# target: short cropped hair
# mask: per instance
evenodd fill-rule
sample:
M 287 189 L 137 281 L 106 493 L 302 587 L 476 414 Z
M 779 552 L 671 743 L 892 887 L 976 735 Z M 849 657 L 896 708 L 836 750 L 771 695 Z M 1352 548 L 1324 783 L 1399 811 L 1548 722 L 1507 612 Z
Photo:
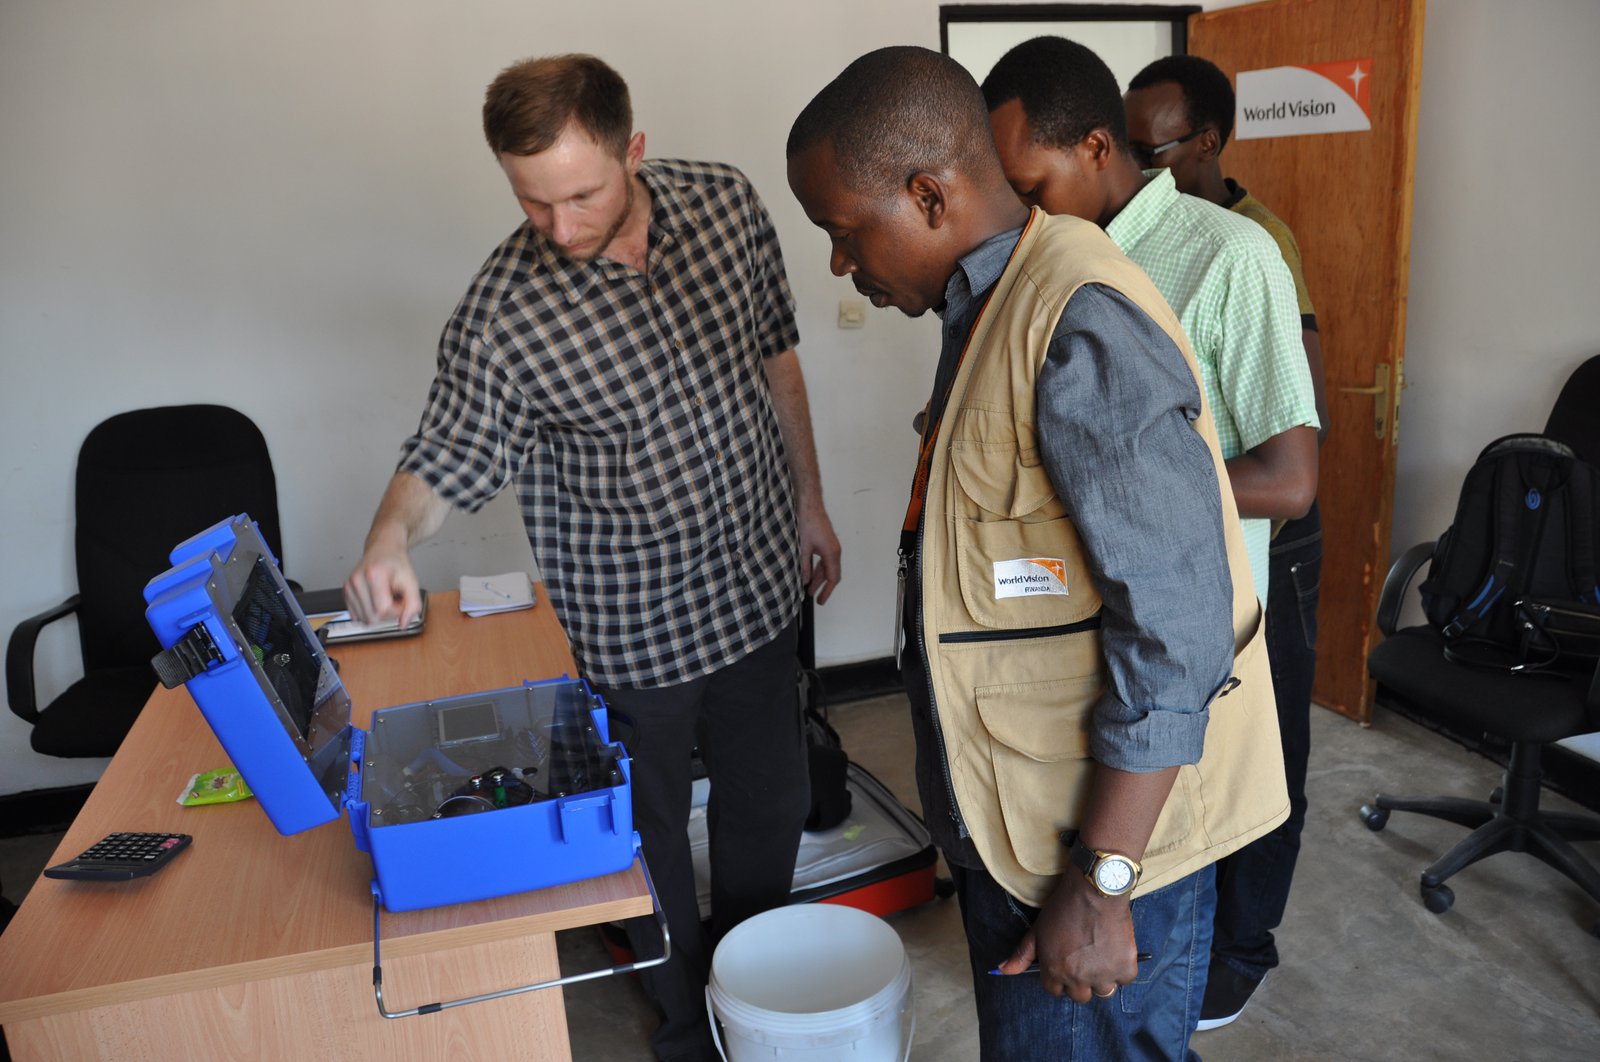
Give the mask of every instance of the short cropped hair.
M 1126 114 L 1117 81 L 1102 59 L 1088 47 L 1062 37 L 1037 37 L 1015 46 L 998 61 L 981 85 L 988 110 L 992 111 L 1014 99 L 1019 100 L 1034 134 L 1035 142 L 1048 147 L 1071 148 L 1096 129 L 1106 128 L 1118 148 L 1127 150 Z
M 1235 93 L 1225 73 L 1213 63 L 1199 56 L 1173 55 L 1152 62 L 1137 74 L 1129 84 L 1130 92 L 1170 81 L 1179 85 L 1185 99 L 1187 120 L 1192 131 L 1213 125 L 1219 133 L 1219 150 L 1227 143 L 1233 129 L 1235 113 Z
M 575 121 L 600 145 L 622 158 L 633 131 L 630 96 L 626 83 L 616 71 L 593 55 L 570 54 L 525 60 L 503 70 L 488 87 L 483 108 L 484 133 L 494 155 L 528 156 L 551 148 L 571 121 Z
M 919 170 L 973 174 L 988 166 L 1000 172 L 981 92 L 970 74 L 959 63 L 937 52 L 915 46 L 894 46 L 873 51 L 854 61 L 811 100 L 792 125 L 785 151 L 790 159 L 824 141 L 833 145 L 840 179 L 853 190 L 876 196 L 889 196 Z

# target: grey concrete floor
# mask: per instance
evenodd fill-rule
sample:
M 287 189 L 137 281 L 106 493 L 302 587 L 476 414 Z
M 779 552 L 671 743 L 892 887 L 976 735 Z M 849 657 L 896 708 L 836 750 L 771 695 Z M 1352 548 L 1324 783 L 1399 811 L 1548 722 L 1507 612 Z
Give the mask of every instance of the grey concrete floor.
M 1193 1048 L 1208 1061 L 1257 1060 L 1264 1062 L 1480 1062 L 1591 1062 L 1600 1056 L 1600 939 L 1590 933 L 1600 908 L 1564 877 L 1529 855 L 1501 854 L 1453 878 L 1457 904 L 1441 917 L 1425 910 L 1418 894 L 1418 874 L 1465 833 L 1460 826 L 1396 812 L 1383 832 L 1373 833 L 1361 823 L 1356 809 L 1377 792 L 1456 795 L 1482 799 L 1499 781 L 1499 767 L 1446 739 L 1380 708 L 1375 725 L 1366 729 L 1322 709 L 1314 709 L 1308 821 L 1290 907 L 1277 939 L 1284 964 L 1267 978 L 1237 1023 L 1194 1036 Z M 973 1062 L 979 1056 L 966 953 L 955 900 L 939 900 L 889 918 L 907 948 L 914 970 L 917 1025 L 912 1057 L 919 1062 Z M 653 1014 L 635 982 L 612 978 L 567 989 L 567 1012 L 574 1058 L 586 1062 L 648 1060 Z M 851 755 L 916 810 L 912 744 L 905 698 L 893 696 L 834 707 L 830 716 Z M 563 968 L 575 970 L 607 961 L 593 935 L 567 934 L 562 942 Z M 1581 844 L 1580 851 L 1600 863 L 1600 844 Z M 1582 810 L 1547 792 L 1548 807 Z
M 1482 797 L 1500 781 L 1496 765 L 1382 709 L 1369 730 L 1320 709 L 1314 711 L 1308 818 L 1294 894 L 1278 938 L 1284 964 L 1268 978 L 1236 1024 L 1196 1035 L 1193 1047 L 1208 1060 L 1391 1062 L 1399 1060 L 1558 1062 L 1600 1059 L 1600 940 L 1590 933 L 1600 909 L 1565 878 L 1527 854 L 1501 854 L 1452 878 L 1457 904 L 1442 917 L 1428 912 L 1418 897 L 1417 877 L 1423 867 L 1462 836 L 1462 827 L 1398 812 L 1380 834 L 1361 824 L 1355 809 L 1377 791 Z M 965 950 L 954 900 L 938 900 L 888 919 L 904 941 L 915 972 L 916 1037 L 912 1057 L 920 1062 L 971 1062 L 978 1057 Z M 574 1058 L 582 1062 L 648 1060 L 653 1014 L 633 978 L 616 978 L 569 987 L 565 998 Z M 911 741 L 904 697 L 893 696 L 834 707 L 831 717 L 851 755 L 915 809 Z M 60 835 L 0 840 L 0 874 L 8 898 L 18 902 L 54 850 Z M 596 932 L 578 931 L 560 935 L 563 969 L 573 972 L 609 963 Z M 1579 851 L 1600 863 L 1600 844 L 1585 843 Z M 1571 803 L 1546 793 L 1548 807 L 1572 809 Z

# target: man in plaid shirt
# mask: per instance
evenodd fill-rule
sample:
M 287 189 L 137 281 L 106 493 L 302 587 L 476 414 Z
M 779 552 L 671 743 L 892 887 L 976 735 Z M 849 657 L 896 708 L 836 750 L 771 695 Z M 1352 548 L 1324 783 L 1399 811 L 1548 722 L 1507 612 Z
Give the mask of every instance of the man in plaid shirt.
M 698 745 L 712 782 L 708 816 L 715 937 L 755 913 L 787 902 L 800 834 L 809 806 L 806 758 L 795 690 L 798 612 L 803 593 L 825 602 L 840 577 L 840 547 L 823 505 L 790 293 L 774 228 L 755 190 L 739 171 L 720 164 L 644 159 L 644 133 L 634 132 L 627 86 L 616 72 L 592 56 L 568 55 L 514 64 L 491 83 L 483 110 L 486 136 L 527 218 L 481 268 L 441 336 L 437 371 L 417 433 L 409 439 L 344 592 L 358 618 L 411 616 L 421 603 L 408 549 L 437 531 L 451 507 L 473 511 L 514 483 L 536 559 L 581 670 L 611 707 L 632 721 L 634 816 L 673 938 L 671 962 L 641 975 L 663 1018 L 653 1044 L 661 1059 L 714 1058 L 703 996 L 712 944 L 702 929 L 688 841 L 692 750 Z M 660 955 L 660 936 L 648 917 L 628 926 L 639 957 Z

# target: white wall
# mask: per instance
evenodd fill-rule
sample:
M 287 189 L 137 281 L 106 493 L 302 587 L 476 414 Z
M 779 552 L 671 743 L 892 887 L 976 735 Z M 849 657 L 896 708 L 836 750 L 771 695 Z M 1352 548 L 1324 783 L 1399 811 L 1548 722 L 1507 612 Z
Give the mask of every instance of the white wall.
M 482 139 L 477 118 L 485 85 L 503 65 L 530 55 L 580 50 L 602 54 L 628 78 L 651 154 L 730 161 L 750 173 L 776 219 L 796 294 L 827 498 L 845 548 L 846 581 L 819 617 L 818 656 L 830 663 L 887 655 L 892 623 L 893 543 L 912 463 L 910 420 L 926 397 L 936 325 L 877 312 L 859 332 L 835 329 L 838 299 L 855 291 L 826 271 L 824 237 L 807 223 L 786 189 L 783 146 L 791 120 L 819 87 L 859 53 L 889 43 L 939 43 L 933 0 L 807 3 L 467 0 L 461 3 L 173 0 L 121 5 L 87 0 L 19 0 L 0 6 L 0 450 L 5 456 L 0 551 L 0 633 L 74 592 L 71 483 L 76 450 L 87 430 L 110 414 L 145 405 L 212 400 L 238 406 L 262 426 L 278 469 L 287 570 L 306 585 L 339 583 L 353 562 L 402 438 L 414 428 L 432 371 L 437 334 L 478 264 L 521 218 Z M 460 572 L 500 571 L 532 562 L 510 495 L 477 517 L 453 517 L 442 536 L 415 554 L 426 585 L 449 589 Z M 22 721 L 0 711 L 0 794 L 95 778 L 104 762 L 56 761 L 31 753 Z M 69 620 L 48 628 L 39 656 L 41 693 L 55 694 L 77 675 L 75 629 Z
M 1039 36 L 1063 36 L 1089 47 L 1104 61 L 1120 85 L 1125 88 L 1131 79 L 1149 63 L 1172 53 L 1172 29 L 1170 23 L 1153 19 L 1148 21 L 1075 21 L 1066 20 L 1014 22 L 979 21 L 950 23 L 947 27 L 946 41 L 949 54 L 969 70 L 980 83 L 999 60 L 1016 45 Z
M 912 459 L 909 419 L 925 398 L 937 336 L 932 323 L 875 312 L 860 332 L 834 328 L 838 300 L 854 291 L 827 273 L 823 237 L 807 224 L 784 185 L 783 138 L 803 102 L 857 54 L 888 43 L 938 44 L 937 0 L 819 0 L 800 6 L 721 0 L 592 0 L 579 4 L 494 0 L 247 4 L 238 0 L 16 0 L 0 5 L 0 465 L 0 634 L 73 592 L 71 477 L 77 445 L 104 416 L 144 405 L 213 400 L 238 406 L 261 424 L 278 466 L 287 568 L 306 585 L 338 583 L 352 563 L 401 438 L 413 428 L 431 372 L 436 335 L 477 264 L 520 218 L 477 131 L 482 88 L 501 66 L 528 55 L 583 49 L 603 55 L 628 77 L 651 154 L 722 159 L 743 167 L 763 191 L 780 232 L 796 294 L 827 498 L 845 547 L 846 582 L 818 617 L 818 656 L 827 665 L 888 654 L 893 593 L 891 555 Z M 1482 442 L 1500 430 L 1539 426 L 1560 375 L 1600 344 L 1592 289 L 1599 245 L 1584 183 L 1598 162 L 1590 108 L 1600 86 L 1583 48 L 1600 38 L 1600 4 L 1434 0 L 1427 31 L 1405 418 L 1395 542 L 1433 534 L 1448 522 L 1459 477 Z M 478 517 L 456 518 L 415 557 L 429 587 L 449 588 L 460 571 L 500 571 L 532 560 L 509 496 Z M 103 765 L 34 756 L 21 720 L 0 711 L 0 794 L 92 779 Z M 48 630 L 38 663 L 46 697 L 76 677 L 74 630 L 67 621 Z
M 1395 552 L 1441 533 L 1451 522 L 1462 478 L 1481 447 L 1504 433 L 1541 430 L 1560 385 L 1573 368 L 1600 350 L 1600 213 L 1593 188 L 1600 169 L 1600 126 L 1594 114 L 1600 83 L 1594 48 L 1600 43 L 1600 5 L 1590 0 L 1432 0 L 1426 24 L 1406 356 L 1393 542 Z
M 1600 83 L 1594 48 L 1600 41 L 1600 5 L 1590 0 L 1433 0 L 1426 23 L 1406 355 L 1392 553 L 1437 536 L 1451 523 L 1462 479 L 1482 446 L 1506 433 L 1541 430 L 1562 383 L 1573 368 L 1600 351 L 1600 214 L 1593 186 L 1600 165 L 1600 125 L 1594 116 Z M 1600 761 L 1600 733 L 1565 743 Z

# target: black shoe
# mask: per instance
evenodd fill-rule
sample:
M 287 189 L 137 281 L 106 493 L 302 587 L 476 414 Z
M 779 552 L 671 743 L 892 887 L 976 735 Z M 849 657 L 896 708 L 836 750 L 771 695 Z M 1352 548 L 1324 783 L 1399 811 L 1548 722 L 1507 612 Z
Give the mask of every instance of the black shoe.
M 1251 996 L 1261 982 L 1240 974 L 1225 963 L 1213 961 L 1209 966 L 1207 982 L 1202 1002 L 1201 1016 L 1195 1031 L 1203 1031 L 1228 1025 L 1239 1017 Z

